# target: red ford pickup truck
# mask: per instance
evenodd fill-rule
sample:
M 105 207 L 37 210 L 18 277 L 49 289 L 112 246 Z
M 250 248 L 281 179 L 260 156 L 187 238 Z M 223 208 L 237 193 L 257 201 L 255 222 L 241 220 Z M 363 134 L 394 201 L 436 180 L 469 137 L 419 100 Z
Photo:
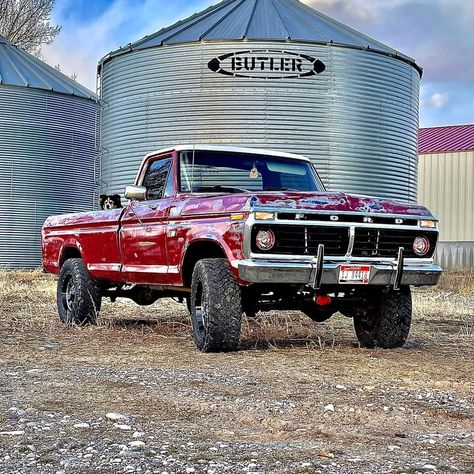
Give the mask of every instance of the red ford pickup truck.
M 250 318 L 260 311 L 279 310 L 300 310 L 316 322 L 323 322 L 337 312 L 353 319 L 357 337 L 362 347 L 396 348 L 403 345 L 408 335 L 412 318 L 411 286 L 436 285 L 443 270 L 432 262 L 438 235 L 438 222 L 428 209 L 414 204 L 326 191 L 309 159 L 299 155 L 244 148 L 200 145 L 169 148 L 147 155 L 140 166 L 134 185 L 125 189 L 126 206 L 118 209 L 49 217 L 42 230 L 43 269 L 58 276 L 57 299 L 59 316 L 64 323 L 81 325 L 96 322 L 103 298 L 127 297 L 142 305 L 148 305 L 163 297 L 177 297 L 188 305 L 191 316 L 194 340 L 200 351 L 229 351 L 238 349 L 243 312 Z

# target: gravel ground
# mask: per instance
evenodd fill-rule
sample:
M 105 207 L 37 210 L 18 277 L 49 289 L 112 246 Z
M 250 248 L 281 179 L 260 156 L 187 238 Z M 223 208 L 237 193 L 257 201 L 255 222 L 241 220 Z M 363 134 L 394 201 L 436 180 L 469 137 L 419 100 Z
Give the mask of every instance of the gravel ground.
M 474 472 L 474 291 L 418 290 L 415 296 L 415 318 L 410 338 L 405 349 L 390 351 L 359 349 L 350 320 L 339 315 L 324 324 L 316 324 L 297 313 L 274 313 L 244 322 L 242 349 L 234 354 L 198 354 L 191 340 L 189 320 L 184 306 L 167 299 L 145 309 L 129 303 L 105 304 L 100 325 L 82 329 L 63 328 L 57 320 L 54 302 L 54 279 L 38 273 L 0 273 L 0 473 L 374 473 Z

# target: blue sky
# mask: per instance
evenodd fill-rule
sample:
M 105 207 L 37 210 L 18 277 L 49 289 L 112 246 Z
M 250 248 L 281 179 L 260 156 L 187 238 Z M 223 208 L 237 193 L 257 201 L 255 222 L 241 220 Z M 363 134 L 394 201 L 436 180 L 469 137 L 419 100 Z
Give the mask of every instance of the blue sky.
M 425 69 L 421 93 L 421 126 L 468 123 L 474 123 L 474 32 L 474 0 L 303 0 L 313 7 L 414 58 Z M 43 48 L 43 55 L 46 61 L 53 65 L 59 64 L 65 74 L 77 73 L 79 82 L 94 90 L 96 66 L 99 59 L 110 51 L 158 30 L 207 7 L 218 0 L 57 0 L 52 19 L 63 27 L 61 34 L 53 44 Z

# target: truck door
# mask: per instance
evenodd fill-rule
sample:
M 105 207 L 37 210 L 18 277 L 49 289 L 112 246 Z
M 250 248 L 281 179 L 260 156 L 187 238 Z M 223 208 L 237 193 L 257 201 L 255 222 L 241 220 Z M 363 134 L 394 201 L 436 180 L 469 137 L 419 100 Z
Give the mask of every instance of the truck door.
M 120 248 L 122 257 L 122 272 L 124 280 L 128 283 L 145 284 L 166 284 L 168 272 L 167 251 L 166 246 L 168 217 L 170 206 L 174 199 L 174 173 L 173 160 L 171 156 L 157 158 L 150 162 L 140 185 L 147 187 L 147 200 L 142 202 L 131 202 L 125 210 L 119 235 Z

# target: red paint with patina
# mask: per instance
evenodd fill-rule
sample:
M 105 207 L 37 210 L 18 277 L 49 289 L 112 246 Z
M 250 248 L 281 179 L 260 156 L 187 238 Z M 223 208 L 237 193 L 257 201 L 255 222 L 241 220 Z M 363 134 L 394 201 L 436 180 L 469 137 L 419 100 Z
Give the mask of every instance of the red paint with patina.
M 218 245 L 228 259 L 237 278 L 237 262 L 244 258 L 243 239 L 245 218 L 253 209 L 278 211 L 301 209 L 316 211 L 354 212 L 411 216 L 432 216 L 428 209 L 418 205 L 368 197 L 329 192 L 271 192 L 211 195 L 178 194 L 177 171 L 178 153 L 174 153 L 161 156 L 152 156 L 144 161 L 137 175 L 136 184 L 140 184 L 146 169 L 151 162 L 164 156 L 173 156 L 174 195 L 160 200 L 130 203 L 122 209 L 56 216 L 48 218 L 43 226 L 42 237 L 43 265 L 47 272 L 58 274 L 64 259 L 72 255 L 82 257 L 92 277 L 112 283 L 127 283 L 144 285 L 183 286 L 183 263 L 187 250 L 198 242 L 210 242 Z M 243 217 L 233 221 L 230 216 L 241 213 Z

